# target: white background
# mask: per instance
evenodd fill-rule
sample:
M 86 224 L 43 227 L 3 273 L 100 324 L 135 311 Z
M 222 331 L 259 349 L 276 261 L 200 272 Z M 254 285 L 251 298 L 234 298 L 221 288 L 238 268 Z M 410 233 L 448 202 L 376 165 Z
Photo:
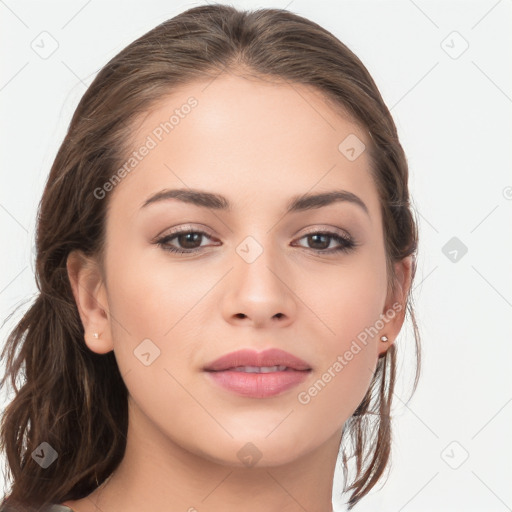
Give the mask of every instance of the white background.
M 511 0 L 470 1 L 280 1 L 238 1 L 231 4 L 239 8 L 283 7 L 319 23 L 348 45 L 370 70 L 395 120 L 410 166 L 412 195 L 420 226 L 419 260 L 414 293 L 424 352 L 422 381 L 412 400 L 405 404 L 412 378 L 411 359 L 403 349 L 413 343 L 411 324 L 406 325 L 397 342 L 402 352 L 399 367 L 402 377 L 396 390 L 392 467 L 385 487 L 374 489 L 354 511 L 512 511 L 512 469 L 511 460 L 512 390 L 511 382 L 512 310 L 512 178 L 511 165 L 512 59 Z M 0 321 L 4 321 L 17 305 L 30 299 L 36 291 L 33 273 L 33 248 L 36 211 L 48 173 L 76 105 L 100 67 L 126 45 L 162 21 L 203 2 L 69 0 L 57 2 L 0 0 L 1 75 L 0 80 L 1 135 L 0 180 L 1 269 L 0 276 Z M 56 51 L 44 60 L 30 46 L 45 30 L 59 43 Z M 444 245 L 455 236 L 469 251 L 454 262 L 442 252 Z M 27 306 L 22 306 L 0 331 L 2 343 Z

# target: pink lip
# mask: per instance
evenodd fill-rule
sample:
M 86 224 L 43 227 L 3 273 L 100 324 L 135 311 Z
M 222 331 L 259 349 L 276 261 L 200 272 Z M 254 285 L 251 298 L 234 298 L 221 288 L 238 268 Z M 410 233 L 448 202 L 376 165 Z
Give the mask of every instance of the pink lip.
M 303 360 L 287 352 L 277 349 L 270 349 L 260 352 L 247 349 L 243 349 L 225 355 L 208 364 L 204 369 L 206 371 L 220 371 L 241 366 L 275 366 L 282 365 L 294 370 L 310 370 L 311 368 L 309 364 Z
M 263 398 L 279 394 L 304 381 L 310 373 L 311 368 L 305 361 L 279 349 L 270 349 L 259 353 L 252 350 L 240 350 L 221 357 L 204 368 L 210 378 L 222 387 L 237 394 L 248 397 Z M 253 366 L 257 367 L 272 366 L 287 366 L 286 370 L 263 373 L 249 373 L 233 369 L 241 366 Z

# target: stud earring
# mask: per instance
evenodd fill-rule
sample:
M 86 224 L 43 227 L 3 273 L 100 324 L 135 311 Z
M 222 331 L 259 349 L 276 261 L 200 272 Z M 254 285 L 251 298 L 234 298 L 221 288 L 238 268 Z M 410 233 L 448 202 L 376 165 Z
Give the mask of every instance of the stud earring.
M 92 334 L 93 338 L 97 339 L 99 338 L 99 334 L 95 332 Z
M 382 335 L 384 336 L 381 336 L 381 341 L 386 342 L 388 341 L 388 337 L 386 335 Z

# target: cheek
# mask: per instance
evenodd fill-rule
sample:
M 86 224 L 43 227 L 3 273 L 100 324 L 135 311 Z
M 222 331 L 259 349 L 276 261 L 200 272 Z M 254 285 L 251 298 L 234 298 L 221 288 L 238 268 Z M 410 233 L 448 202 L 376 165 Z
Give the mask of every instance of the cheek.
M 311 304 L 320 319 L 325 320 L 324 339 L 331 348 L 339 350 L 343 349 L 345 345 L 367 328 L 375 324 L 383 310 L 385 304 L 387 287 L 385 262 L 384 255 L 375 250 L 352 256 L 350 262 L 338 268 L 335 273 L 332 271 L 320 280 L 323 285 L 319 287 L 319 280 L 312 278 L 308 285 L 309 291 L 303 293 L 311 299 Z
M 376 251 L 360 257 L 358 263 L 340 270 L 339 279 L 334 283 L 332 279 L 325 295 L 318 294 L 316 298 L 316 307 L 328 328 L 323 329 L 321 352 L 322 363 L 318 369 L 319 377 L 314 389 L 306 390 L 305 402 L 314 395 L 317 407 L 327 410 L 334 406 L 343 419 L 351 415 L 366 393 L 376 366 L 382 323 L 380 321 L 386 298 L 386 273 L 384 255 Z
M 329 312 L 328 320 L 330 329 L 317 330 L 324 335 L 319 336 L 318 351 L 319 360 L 313 380 L 299 390 L 297 396 L 298 403 L 308 411 L 315 410 L 315 414 L 310 416 L 316 424 L 316 428 L 328 434 L 329 429 L 340 428 L 347 419 L 351 416 L 366 394 L 374 373 L 378 357 L 379 334 L 375 327 L 380 317 L 384 301 L 378 290 L 383 289 L 383 282 L 378 273 L 371 274 L 368 270 L 360 276 L 353 272 L 350 277 L 343 281 L 338 290 L 334 289 L 330 291 L 330 300 L 324 303 L 325 311 Z M 327 425 L 324 418 L 331 418 L 334 423 Z
M 108 298 L 115 355 L 119 368 L 130 394 L 145 411 L 161 411 L 164 422 L 171 419 L 165 416 L 170 401 L 181 401 L 186 399 L 186 394 L 177 382 L 185 381 L 186 373 L 192 363 L 194 351 L 193 340 L 198 334 L 193 320 L 194 311 L 192 307 L 205 292 L 194 280 L 194 276 L 189 272 L 184 273 L 166 266 L 161 256 L 159 262 L 150 261 L 146 253 L 126 249 L 126 257 L 119 261 L 110 260 L 110 264 L 107 268 L 109 294 Z
M 157 249 L 149 251 L 147 250 L 129 249 L 121 261 L 110 261 L 108 273 L 109 302 L 114 321 L 122 323 L 126 330 L 137 336 L 161 338 L 182 318 L 204 292 L 205 285 L 197 278 L 197 273 L 178 265 L 171 266 L 166 260 L 165 255 L 159 254 Z

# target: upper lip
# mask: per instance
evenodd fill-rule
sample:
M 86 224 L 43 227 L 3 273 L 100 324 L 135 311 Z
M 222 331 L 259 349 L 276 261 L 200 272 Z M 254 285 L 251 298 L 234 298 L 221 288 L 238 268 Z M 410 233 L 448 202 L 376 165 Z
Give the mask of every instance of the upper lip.
M 309 364 L 303 360 L 289 353 L 279 349 L 274 348 L 258 352 L 254 350 L 246 349 L 236 351 L 227 354 L 206 365 L 204 368 L 205 371 L 220 371 L 243 366 L 263 367 L 274 366 L 278 366 L 282 365 L 295 370 L 310 370 L 311 368 Z

